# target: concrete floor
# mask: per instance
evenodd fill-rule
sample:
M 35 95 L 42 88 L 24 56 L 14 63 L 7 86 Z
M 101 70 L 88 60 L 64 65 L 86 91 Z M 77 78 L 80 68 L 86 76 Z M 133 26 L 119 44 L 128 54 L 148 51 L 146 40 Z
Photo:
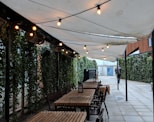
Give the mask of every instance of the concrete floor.
M 100 76 L 99 78 L 99 82 L 101 79 L 102 84 L 109 84 L 110 86 L 110 93 L 108 96 L 107 94 L 106 103 L 108 109 L 109 115 L 110 118 L 108 119 L 106 112 L 105 110 L 103 114 L 104 122 L 153 122 L 153 95 L 152 91 L 151 86 L 149 83 L 145 83 L 133 81 L 129 81 L 128 79 L 128 101 L 126 101 L 125 81 L 125 80 L 120 79 L 119 90 L 117 87 L 117 81 L 115 76 Z M 86 122 L 95 122 L 95 121 L 97 117 L 96 115 L 91 115 L 89 121 L 86 120 Z

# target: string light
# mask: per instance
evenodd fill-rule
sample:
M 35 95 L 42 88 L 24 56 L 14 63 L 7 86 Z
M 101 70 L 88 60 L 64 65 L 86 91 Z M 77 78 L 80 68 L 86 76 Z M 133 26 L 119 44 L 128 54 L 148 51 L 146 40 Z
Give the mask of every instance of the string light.
M 32 30 L 35 31 L 37 30 L 37 27 L 36 26 L 32 26 Z
M 68 54 L 68 51 L 66 51 L 66 54 Z
M 86 54 L 88 54 L 88 50 L 87 49 Z
M 61 19 L 59 19 L 57 23 L 57 26 L 61 26 Z
M 112 0 L 106 0 L 106 1 L 101 3 L 98 5 L 87 9 L 74 14 L 64 17 L 61 19 L 58 20 L 57 24 L 57 26 L 60 26 L 61 25 L 61 21 L 63 18 L 63 20 L 71 17 L 76 16 L 80 14 L 84 13 L 93 9 L 97 8 L 97 11 L 100 11 L 98 10 L 100 7 L 101 6 L 111 1 Z M 54 20 L 45 21 L 37 23 L 38 24 L 46 23 L 51 22 L 57 21 L 57 20 L 58 19 Z M 98 12 L 98 13 L 102 13 L 100 12 L 102 11 Z M 59 24 L 58 25 L 58 23 L 59 23 Z
M 109 44 L 108 45 L 107 43 L 106 48 L 109 48 Z
M 29 36 L 32 37 L 35 35 L 31 32 L 30 34 L 29 32 Z
M 62 49 L 60 50 L 63 52 L 66 50 Z
M 17 25 L 16 24 L 14 28 L 17 30 L 19 30 L 19 26 Z
M 103 57 L 103 60 L 106 60 L 106 57 Z
M 74 54 L 77 52 L 73 51 L 73 55 Z
M 101 13 L 100 5 L 97 5 L 97 14 L 100 15 Z
M 59 46 L 62 46 L 64 44 L 61 42 L 60 41 Z
M 85 51 L 87 48 L 85 44 L 83 48 Z
M 104 52 L 104 48 L 102 48 L 102 52 Z

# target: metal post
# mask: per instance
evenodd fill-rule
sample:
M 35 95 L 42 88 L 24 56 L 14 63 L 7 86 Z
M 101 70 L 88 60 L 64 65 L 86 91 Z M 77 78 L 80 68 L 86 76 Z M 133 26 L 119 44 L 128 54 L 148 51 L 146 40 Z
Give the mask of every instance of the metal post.
M 119 78 L 118 80 L 118 75 L 116 72 L 117 78 L 117 90 L 119 90 L 119 80 L 118 82 Z M 119 61 L 117 57 L 117 71 L 118 72 L 119 67 L 118 66 L 119 65 L 118 61 Z
M 7 40 L 6 51 L 6 74 L 5 78 L 6 76 L 5 87 L 5 122 L 9 122 L 9 100 L 10 94 L 9 96 L 10 90 L 10 81 L 9 77 L 10 73 L 10 54 L 11 44 L 11 40 L 10 27 L 8 30 L 8 35 L 9 39 Z
M 57 52 L 57 82 L 58 82 L 57 86 L 57 90 L 58 90 L 59 82 L 59 52 Z
M 128 101 L 128 96 L 127 83 L 127 62 L 126 57 L 127 53 L 126 55 L 126 49 L 125 51 L 125 81 L 126 93 L 126 101 Z
M 154 56 L 154 30 L 152 33 L 152 60 L 153 58 L 152 63 L 152 77 L 153 87 L 154 89 L 154 58 L 153 60 Z M 154 91 L 153 93 L 153 111 L 154 109 Z

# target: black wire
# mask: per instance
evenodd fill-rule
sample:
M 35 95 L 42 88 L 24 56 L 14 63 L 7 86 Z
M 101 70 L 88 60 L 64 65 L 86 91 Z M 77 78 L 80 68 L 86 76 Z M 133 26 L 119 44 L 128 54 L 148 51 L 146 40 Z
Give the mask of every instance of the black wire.
M 99 4 L 96 6 L 93 7 L 82 11 L 68 16 L 61 18 L 59 19 L 63 20 L 71 17 L 76 16 L 80 14 L 84 13 L 91 10 L 95 8 L 97 8 L 98 5 L 100 6 L 111 1 L 112 0 L 108 0 L 104 2 Z M 41 24 L 51 22 L 57 21 L 57 19 L 55 20 L 51 20 L 37 23 L 35 24 Z M 40 3 L 30 0 L 29 1 L 36 3 L 40 5 L 44 5 L 43 6 L 45 5 Z M 46 7 L 48 7 L 47 5 Z

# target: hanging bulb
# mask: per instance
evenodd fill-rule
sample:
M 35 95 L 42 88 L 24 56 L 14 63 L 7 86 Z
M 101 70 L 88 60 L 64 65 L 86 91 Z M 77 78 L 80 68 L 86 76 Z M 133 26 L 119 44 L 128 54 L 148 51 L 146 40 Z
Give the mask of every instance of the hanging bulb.
M 62 46 L 64 44 L 61 42 L 60 41 L 59 46 Z
M 32 26 L 32 30 L 35 31 L 37 30 L 37 27 L 36 26 Z
M 106 60 L 106 57 L 103 57 L 103 60 Z
M 88 50 L 87 49 L 86 54 L 88 54 Z
M 102 48 L 102 52 L 104 52 L 104 48 Z
M 61 26 L 61 19 L 59 19 L 57 23 L 57 26 Z
M 101 13 L 100 5 L 97 5 L 97 14 L 100 15 Z
M 29 36 L 32 37 L 35 35 L 31 32 L 30 34 L 29 32 Z
M 19 26 L 17 25 L 16 25 L 13 27 L 17 30 L 19 30 Z
M 66 51 L 66 54 L 68 54 L 68 51 Z
M 85 44 L 83 48 L 85 51 L 87 49 Z
M 73 55 L 74 54 L 77 52 L 73 51 Z
M 66 50 L 62 49 L 60 50 L 63 52 Z
M 109 44 L 108 45 L 107 43 L 106 48 L 109 48 Z

